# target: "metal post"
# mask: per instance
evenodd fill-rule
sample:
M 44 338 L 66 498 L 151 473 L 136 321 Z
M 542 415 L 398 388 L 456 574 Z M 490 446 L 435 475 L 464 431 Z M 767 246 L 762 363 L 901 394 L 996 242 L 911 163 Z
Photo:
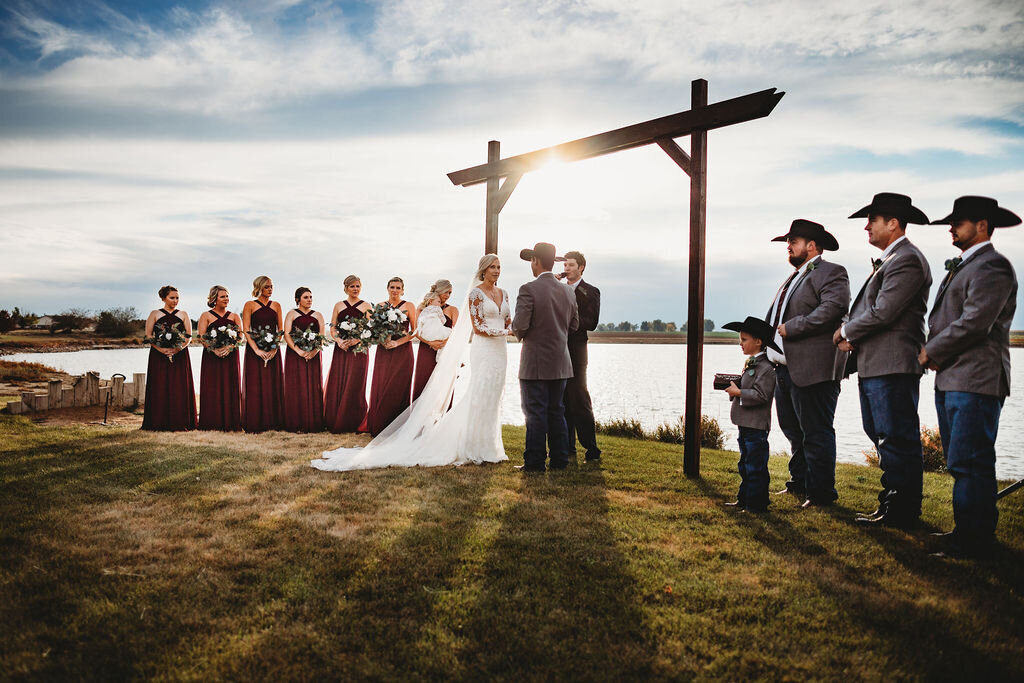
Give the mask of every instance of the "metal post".
M 704 302 L 705 268 L 707 168 L 707 129 L 696 129 L 691 132 L 690 173 L 690 194 L 688 310 L 686 389 L 684 417 L 685 424 L 684 445 L 684 475 L 698 478 L 700 470 L 701 409 Z M 696 111 L 708 105 L 708 82 L 702 78 L 691 83 L 691 110 Z
M 491 175 L 486 182 L 486 208 L 485 231 L 485 253 L 497 253 L 498 243 L 498 219 L 500 210 L 499 203 L 499 187 L 500 177 Z M 488 142 L 488 164 L 495 163 L 500 160 L 500 141 L 493 140 Z

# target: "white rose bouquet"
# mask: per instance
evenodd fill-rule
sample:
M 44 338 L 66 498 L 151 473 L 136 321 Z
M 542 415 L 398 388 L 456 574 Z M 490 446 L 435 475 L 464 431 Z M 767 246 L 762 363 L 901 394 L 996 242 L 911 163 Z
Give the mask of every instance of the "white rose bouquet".
M 393 308 L 386 302 L 381 302 L 374 307 L 369 318 L 366 323 L 367 328 L 371 333 L 372 343 L 383 345 L 389 340 L 402 338 L 407 332 L 408 316 L 403 310 Z
M 368 321 L 367 318 L 361 316 L 347 318 L 340 321 L 333 326 L 336 338 L 342 341 L 356 340 L 358 343 L 348 349 L 350 351 L 356 353 L 366 353 L 369 347 L 372 343 L 372 334 L 370 330 L 367 326 Z
M 284 335 L 283 331 L 267 325 L 250 328 L 250 336 L 256 348 L 264 352 L 270 352 L 278 349 L 283 340 Z M 268 360 L 264 360 L 264 366 L 268 364 Z
M 191 336 L 185 333 L 181 322 L 177 322 L 169 326 L 158 322 L 154 327 L 153 337 L 148 337 L 144 338 L 144 342 L 163 349 L 179 349 L 188 345 L 191 340 Z M 167 355 L 169 362 L 173 363 L 173 356 Z
M 324 335 L 315 331 L 311 327 L 303 329 L 293 326 L 290 332 L 290 336 L 296 348 L 304 352 L 307 352 L 321 349 L 329 343 L 328 338 Z
M 218 327 L 210 327 L 205 334 L 199 336 L 199 339 L 210 351 L 229 347 L 232 351 L 245 344 L 245 338 L 237 326 L 233 324 L 229 324 Z

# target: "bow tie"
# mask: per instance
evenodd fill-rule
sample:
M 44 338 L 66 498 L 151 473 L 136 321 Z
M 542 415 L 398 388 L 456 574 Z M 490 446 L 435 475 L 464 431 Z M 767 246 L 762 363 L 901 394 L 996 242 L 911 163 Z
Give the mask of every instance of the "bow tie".
M 945 269 L 950 272 L 952 272 L 959 268 L 963 261 L 963 258 L 958 256 L 945 261 Z
M 883 264 L 883 259 L 874 259 L 871 261 L 872 265 L 872 273 L 876 272 Z

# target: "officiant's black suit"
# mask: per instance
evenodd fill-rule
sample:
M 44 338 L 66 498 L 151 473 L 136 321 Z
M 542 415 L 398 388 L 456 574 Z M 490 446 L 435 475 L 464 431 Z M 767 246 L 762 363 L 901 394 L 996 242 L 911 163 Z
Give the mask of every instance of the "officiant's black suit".
M 567 342 L 574 376 L 567 381 L 565 393 L 565 410 L 568 433 L 570 453 L 574 453 L 577 437 L 585 452 L 587 461 L 600 457 L 601 452 L 596 443 L 595 420 L 587 380 L 588 350 L 588 332 L 596 329 L 600 311 L 600 290 L 581 279 L 575 287 L 575 294 L 579 315 L 579 327 L 569 334 Z

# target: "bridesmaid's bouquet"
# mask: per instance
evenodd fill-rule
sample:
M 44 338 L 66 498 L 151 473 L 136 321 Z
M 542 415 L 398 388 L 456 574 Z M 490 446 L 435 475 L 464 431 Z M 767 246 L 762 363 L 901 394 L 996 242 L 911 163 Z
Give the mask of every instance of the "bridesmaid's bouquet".
M 191 340 L 191 336 L 186 334 L 180 322 L 169 325 L 162 323 L 158 323 L 154 325 L 154 336 L 144 338 L 144 342 L 155 346 L 159 348 L 176 350 L 188 345 Z M 167 356 L 169 362 L 173 363 L 173 356 Z
M 237 325 L 231 324 L 227 325 L 214 328 L 208 328 L 206 334 L 196 336 L 208 349 L 213 350 L 224 348 L 230 348 L 233 350 L 244 345 L 246 342 Z
M 387 302 L 381 302 L 374 306 L 370 316 L 366 323 L 367 328 L 371 333 L 370 340 L 375 344 L 384 345 L 387 341 L 405 336 L 405 327 L 408 317 L 404 311 L 392 308 Z
M 303 330 L 293 326 L 290 336 L 296 348 L 304 352 L 318 350 L 330 343 L 329 339 L 324 335 L 315 331 L 310 327 Z
M 357 344 L 347 349 L 354 353 L 366 353 L 369 347 L 372 343 L 372 333 L 367 326 L 368 319 L 361 316 L 347 318 L 335 324 L 333 328 L 338 339 L 343 341 L 358 340 Z
M 264 352 L 268 352 L 277 350 L 282 342 L 284 335 L 283 330 L 279 330 L 268 325 L 250 328 L 250 335 L 256 348 Z M 265 368 L 269 360 L 264 360 Z

